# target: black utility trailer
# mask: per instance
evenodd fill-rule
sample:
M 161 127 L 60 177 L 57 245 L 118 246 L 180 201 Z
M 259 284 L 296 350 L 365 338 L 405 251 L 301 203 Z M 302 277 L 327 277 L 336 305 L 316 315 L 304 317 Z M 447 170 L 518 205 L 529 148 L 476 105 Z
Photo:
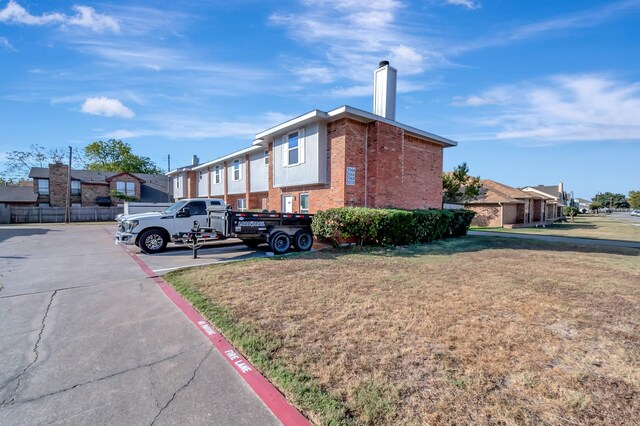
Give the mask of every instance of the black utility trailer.
M 212 206 L 207 209 L 208 223 L 205 227 L 196 226 L 191 232 L 181 236 L 186 241 L 195 241 L 199 242 L 230 238 L 240 238 L 247 247 L 254 248 L 263 243 L 268 243 L 271 251 L 277 254 L 282 254 L 293 248 L 300 251 L 307 251 L 311 249 L 313 242 L 313 236 L 311 226 L 313 215 L 307 214 L 271 212 L 266 211 L 256 212 L 243 212 L 233 211 L 231 207 Z

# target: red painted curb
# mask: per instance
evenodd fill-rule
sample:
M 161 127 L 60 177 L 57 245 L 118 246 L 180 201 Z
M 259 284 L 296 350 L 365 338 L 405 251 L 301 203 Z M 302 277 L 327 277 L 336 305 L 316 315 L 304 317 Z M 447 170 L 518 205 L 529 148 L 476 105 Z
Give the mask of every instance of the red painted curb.
M 243 357 L 238 352 L 204 317 L 197 312 L 194 307 L 178 293 L 165 281 L 160 277 L 138 256 L 123 245 L 119 245 L 144 272 L 150 278 L 160 287 L 168 298 L 184 313 L 213 344 L 223 357 L 239 374 L 277 418 L 286 426 L 291 425 L 312 425 L 309 421 L 294 407 L 284 397 L 267 379 L 258 372 L 252 364 Z M 111 234 L 105 229 L 107 233 Z

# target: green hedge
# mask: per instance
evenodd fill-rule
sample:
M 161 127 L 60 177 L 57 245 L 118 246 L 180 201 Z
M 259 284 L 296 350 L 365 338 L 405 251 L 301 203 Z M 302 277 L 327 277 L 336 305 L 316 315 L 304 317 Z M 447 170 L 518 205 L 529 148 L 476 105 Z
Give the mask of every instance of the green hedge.
M 331 209 L 314 214 L 312 225 L 313 232 L 319 239 L 337 244 L 344 242 L 353 242 L 359 245 L 403 245 L 421 243 L 426 243 L 451 236 L 460 236 L 465 235 L 474 213 L 466 210 L 411 210 L 389 209 L 376 209 L 357 207 L 344 207 Z

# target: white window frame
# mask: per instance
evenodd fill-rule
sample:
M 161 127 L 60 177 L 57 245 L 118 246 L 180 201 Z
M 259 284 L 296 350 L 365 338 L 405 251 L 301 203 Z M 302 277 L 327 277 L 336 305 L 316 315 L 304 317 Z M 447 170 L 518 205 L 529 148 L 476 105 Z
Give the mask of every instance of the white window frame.
M 305 129 L 302 128 L 289 132 L 283 136 L 283 167 L 292 167 L 300 165 L 305 163 L 305 141 L 304 130 Z M 298 161 L 295 163 L 289 163 L 289 152 L 297 148 L 298 154 Z M 289 140 L 291 135 L 295 134 L 297 133 L 298 140 L 298 144 L 296 148 L 289 148 Z
M 264 164 L 267 165 L 269 164 L 269 152 L 270 151 L 266 150 L 264 152 Z
M 205 173 L 205 171 L 204 170 L 200 170 L 199 173 L 199 181 L 202 181 L 204 177 Z
M 135 184 L 134 182 L 122 181 L 116 181 L 116 191 L 124 194 L 128 196 L 135 196 Z M 124 190 L 120 190 L 119 187 L 121 183 L 122 185 Z
M 220 165 L 216 165 L 214 170 L 213 179 L 213 184 L 220 184 L 222 183 L 221 178 L 221 169 Z
M 181 176 L 176 176 L 176 189 L 180 189 L 181 180 Z
M 245 211 L 247 208 L 246 202 L 246 198 L 239 198 L 236 203 L 237 209 L 237 211 Z
M 38 179 L 38 194 L 43 195 L 48 195 L 50 194 L 50 190 L 49 179 Z M 45 183 L 46 181 L 46 185 L 41 185 Z
M 232 180 L 234 181 L 238 181 L 242 180 L 241 166 L 240 159 L 236 159 L 233 161 L 232 172 Z M 236 175 L 237 172 L 237 177 Z
M 299 196 L 299 212 L 305 214 L 309 213 L 309 193 L 300 193 Z M 307 205 L 307 209 L 303 209 L 302 202 L 303 198 L 306 198 Z

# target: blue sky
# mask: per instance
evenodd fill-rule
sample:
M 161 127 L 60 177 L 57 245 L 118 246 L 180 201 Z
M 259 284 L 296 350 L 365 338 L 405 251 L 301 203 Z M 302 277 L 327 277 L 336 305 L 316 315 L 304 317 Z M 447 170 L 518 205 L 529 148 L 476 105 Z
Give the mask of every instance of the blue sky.
M 591 197 L 598 191 L 626 192 L 640 189 L 640 0 L 600 1 L 425 0 L 412 2 L 399 0 L 199 1 L 162 2 L 148 1 L 0 1 L 0 162 L 8 150 L 25 150 L 34 142 L 48 147 L 83 146 L 95 140 L 122 139 L 164 168 L 170 153 L 173 167 L 188 164 L 193 153 L 206 161 L 248 146 L 257 132 L 313 109 L 329 110 L 345 104 L 372 111 L 372 73 L 380 60 L 389 60 L 398 71 L 397 121 L 459 141 L 458 147 L 445 149 L 444 164 L 446 171 L 466 160 L 473 174 L 515 186 L 563 183 L 579 197 Z

